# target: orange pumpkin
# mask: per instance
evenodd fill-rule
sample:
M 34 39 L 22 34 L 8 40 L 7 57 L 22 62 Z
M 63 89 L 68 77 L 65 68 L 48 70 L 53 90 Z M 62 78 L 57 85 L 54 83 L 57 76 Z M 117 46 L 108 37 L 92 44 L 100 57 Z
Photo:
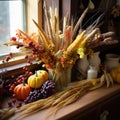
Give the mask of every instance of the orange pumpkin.
M 30 86 L 28 84 L 24 83 L 17 85 L 14 89 L 14 93 L 16 98 L 20 100 L 25 100 L 26 98 L 29 94 L 31 90 Z
M 27 81 L 29 86 L 32 88 L 40 88 L 45 81 L 48 80 L 48 72 L 44 70 L 38 70 L 38 72 L 37 70 L 35 74 L 30 76 L 28 79 L 28 81 Z
M 114 81 L 117 81 L 115 82 L 120 83 L 120 65 L 112 69 L 110 73 Z

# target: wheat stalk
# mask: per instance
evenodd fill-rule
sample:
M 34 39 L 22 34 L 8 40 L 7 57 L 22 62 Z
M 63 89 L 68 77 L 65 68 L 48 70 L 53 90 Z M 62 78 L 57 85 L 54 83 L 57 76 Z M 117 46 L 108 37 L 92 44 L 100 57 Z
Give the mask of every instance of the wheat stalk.
M 99 79 L 95 79 L 93 80 L 84 80 L 76 82 L 75 82 L 71 85 L 66 88 L 65 90 L 58 92 L 55 94 L 47 98 L 36 101 L 22 106 L 21 107 L 16 109 L 14 108 L 11 109 L 11 112 L 9 109 L 6 113 L 3 118 L 5 119 L 12 116 L 13 115 L 19 113 L 16 119 L 19 117 L 21 120 L 24 117 L 28 116 L 32 114 L 40 111 L 44 109 L 49 108 L 50 108 L 51 106 L 52 110 L 49 114 L 49 115 L 51 114 L 55 114 L 59 109 L 72 103 L 78 100 L 78 99 L 89 91 L 96 89 L 103 86 L 99 85 L 100 81 Z M 96 82 L 98 86 L 96 88 L 94 84 L 92 83 Z M 4 111 L 2 112 L 5 113 Z
M 88 7 L 87 7 L 82 14 L 79 19 L 73 30 L 73 39 L 75 39 L 78 29 L 82 24 L 82 22 L 87 13 L 89 9 Z
M 53 46 L 55 45 L 53 43 L 52 40 L 48 39 L 48 38 L 45 33 L 43 29 L 37 24 L 35 20 L 33 20 L 33 21 L 37 27 L 41 36 L 42 39 L 45 44 L 45 45 L 47 49 L 50 45 Z
M 44 7 L 45 15 L 48 27 L 48 32 L 51 39 L 53 40 L 52 27 L 51 26 L 49 17 L 47 8 L 46 1 L 47 0 L 44 0 Z
M 0 120 L 5 120 L 14 115 L 16 110 L 15 108 L 9 109 L 10 108 L 6 109 L 0 110 Z

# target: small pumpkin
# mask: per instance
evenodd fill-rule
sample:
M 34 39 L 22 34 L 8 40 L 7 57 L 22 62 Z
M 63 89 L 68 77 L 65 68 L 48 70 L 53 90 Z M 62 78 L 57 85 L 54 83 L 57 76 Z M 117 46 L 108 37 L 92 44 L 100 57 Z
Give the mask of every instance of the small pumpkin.
M 20 83 L 22 84 L 18 84 L 14 89 L 14 93 L 16 98 L 20 100 L 25 100 L 26 98 L 29 94 L 31 90 L 30 86 L 26 83 Z
M 116 67 L 111 70 L 110 73 L 114 81 L 117 81 L 115 82 L 120 83 L 120 65 Z
M 32 88 L 40 88 L 45 81 L 48 80 L 48 72 L 44 70 L 39 70 L 35 72 L 36 73 L 32 75 L 28 78 L 28 82 L 27 80 L 29 86 Z

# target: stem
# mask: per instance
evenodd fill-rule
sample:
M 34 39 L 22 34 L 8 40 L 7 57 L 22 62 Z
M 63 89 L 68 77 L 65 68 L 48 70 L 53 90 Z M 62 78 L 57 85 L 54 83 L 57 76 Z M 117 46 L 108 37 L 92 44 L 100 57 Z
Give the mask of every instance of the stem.
M 23 86 L 25 86 L 25 80 L 23 80 Z
M 36 70 L 35 73 L 36 77 L 38 77 L 38 74 Z

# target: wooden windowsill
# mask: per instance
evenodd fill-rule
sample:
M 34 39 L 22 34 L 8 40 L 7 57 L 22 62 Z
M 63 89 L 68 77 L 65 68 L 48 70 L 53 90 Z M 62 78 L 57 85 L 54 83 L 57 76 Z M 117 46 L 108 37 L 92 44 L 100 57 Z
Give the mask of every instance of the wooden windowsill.
M 0 65 L 1 67 L 0 68 L 0 72 L 3 76 L 3 78 L 9 78 L 13 75 L 17 76 L 18 75 L 22 74 L 25 72 L 21 69 L 24 67 L 27 67 L 29 71 L 34 71 L 41 68 L 41 63 L 39 66 L 37 63 L 33 63 L 31 66 L 30 64 L 25 61 L 27 60 L 22 59 L 24 60 L 20 60 L 9 63 L 4 65 Z

